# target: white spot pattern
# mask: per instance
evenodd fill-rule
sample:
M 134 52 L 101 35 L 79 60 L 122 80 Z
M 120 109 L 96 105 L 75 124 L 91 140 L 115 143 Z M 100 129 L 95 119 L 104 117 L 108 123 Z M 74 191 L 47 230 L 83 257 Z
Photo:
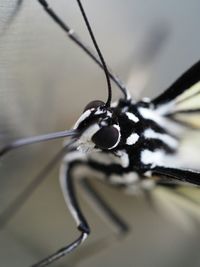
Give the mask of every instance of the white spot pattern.
M 139 135 L 135 133 L 133 133 L 127 138 L 126 143 L 127 145 L 131 145 L 135 144 L 138 140 L 139 139 Z
M 138 117 L 136 117 L 133 113 L 129 112 L 124 113 L 126 114 L 126 115 L 129 119 L 130 120 L 136 123 L 139 121 Z

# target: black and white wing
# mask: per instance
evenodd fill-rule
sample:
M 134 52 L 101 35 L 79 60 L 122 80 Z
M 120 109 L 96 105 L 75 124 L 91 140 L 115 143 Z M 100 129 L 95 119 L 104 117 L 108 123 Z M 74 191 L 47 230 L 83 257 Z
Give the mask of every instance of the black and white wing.
M 158 184 L 152 192 L 152 201 L 156 209 L 164 216 L 171 221 L 176 223 L 185 230 L 194 231 L 199 227 L 200 217 L 200 209 L 199 211 L 200 199 L 199 189 L 200 181 L 200 170 L 198 146 L 196 146 L 194 151 L 191 143 L 198 141 L 193 138 L 191 138 L 186 146 L 185 139 L 177 156 L 182 159 L 176 167 L 176 159 L 172 167 L 166 164 L 152 166 L 151 170 L 153 176 L 155 175 L 158 179 Z M 152 101 L 155 111 L 161 116 L 169 118 L 178 122 L 182 123 L 190 128 L 200 129 L 200 61 L 195 64 L 170 86 L 167 90 Z M 187 168 L 190 166 L 194 167 L 196 169 Z M 193 165 L 194 161 L 199 164 Z M 185 151 L 185 155 L 180 155 Z
M 152 101 L 157 112 L 161 115 L 169 117 L 174 120 L 196 129 L 200 129 L 200 61 L 198 61 L 178 79 L 163 93 L 157 97 Z

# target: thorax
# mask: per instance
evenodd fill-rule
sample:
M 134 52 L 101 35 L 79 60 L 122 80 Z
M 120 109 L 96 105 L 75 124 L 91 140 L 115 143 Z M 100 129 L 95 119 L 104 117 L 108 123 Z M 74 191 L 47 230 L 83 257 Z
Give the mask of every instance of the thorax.
M 136 103 L 119 101 L 113 108 L 116 113 L 118 117 L 121 133 L 121 141 L 119 145 L 116 150 L 120 151 L 120 150 L 127 154 L 128 156 L 130 167 L 142 168 L 154 164 L 159 164 L 176 154 L 179 144 L 179 140 L 176 134 L 178 127 L 174 122 L 167 118 L 160 115 L 157 111 L 152 108 L 151 102 L 143 101 Z

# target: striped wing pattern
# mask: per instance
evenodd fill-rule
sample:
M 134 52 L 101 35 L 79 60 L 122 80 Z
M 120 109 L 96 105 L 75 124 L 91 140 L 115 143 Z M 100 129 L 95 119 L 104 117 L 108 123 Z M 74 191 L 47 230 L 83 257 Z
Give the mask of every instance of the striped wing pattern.
M 200 61 L 194 65 L 187 71 L 174 83 L 162 94 L 153 100 L 153 103 L 158 112 L 163 115 L 171 118 L 175 120 L 192 128 L 199 129 L 200 127 Z

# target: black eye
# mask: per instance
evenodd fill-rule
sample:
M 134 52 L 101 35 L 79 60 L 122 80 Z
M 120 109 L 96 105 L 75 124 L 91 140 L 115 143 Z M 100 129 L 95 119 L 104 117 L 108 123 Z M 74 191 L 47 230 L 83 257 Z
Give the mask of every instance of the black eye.
M 119 136 L 120 135 L 118 129 L 112 126 L 106 126 L 101 129 L 92 137 L 92 141 L 96 144 L 96 146 L 102 149 L 107 149 L 111 148 L 118 142 Z
M 96 108 L 100 106 L 104 106 L 106 104 L 102 101 L 98 100 L 94 100 L 94 101 L 89 102 L 84 109 L 84 113 L 87 109 L 88 110 L 92 108 Z

